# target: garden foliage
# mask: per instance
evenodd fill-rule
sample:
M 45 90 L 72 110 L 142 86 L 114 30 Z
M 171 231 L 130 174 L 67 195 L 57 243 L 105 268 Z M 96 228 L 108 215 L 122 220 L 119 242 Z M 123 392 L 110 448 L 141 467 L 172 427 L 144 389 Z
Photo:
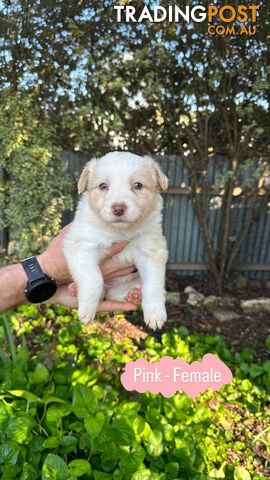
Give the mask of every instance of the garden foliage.
M 0 134 L 1 142 L 0 165 L 0 228 L 3 232 L 2 257 L 6 255 L 22 258 L 39 253 L 51 237 L 59 233 L 62 214 L 64 208 L 71 208 L 70 185 L 67 175 L 64 175 L 64 165 L 61 159 L 59 150 L 53 144 L 52 139 L 54 132 L 53 127 L 47 124 L 45 120 L 41 121 L 39 109 L 33 100 L 32 95 L 21 95 L 13 93 L 10 89 L 0 91 L 0 104 L 5 106 L 0 109 Z
M 161 335 L 161 342 L 150 336 L 143 343 L 128 338 L 121 344 L 90 331 L 76 320 L 76 314 L 63 307 L 36 307 L 32 305 L 18 308 L 18 312 L 2 316 L 1 336 L 0 445 L 0 463 L 1 479 L 42 480 L 137 480 L 202 480 L 224 478 L 230 480 L 259 480 L 267 477 L 259 476 L 254 469 L 254 445 L 259 444 L 269 452 L 269 429 L 266 425 L 269 421 L 270 361 L 257 365 L 249 351 L 237 353 L 217 335 L 204 337 L 198 333 L 190 334 L 184 326 Z M 120 382 L 120 376 L 126 362 L 141 357 L 154 361 L 165 355 L 189 361 L 200 360 L 207 351 L 217 355 L 232 369 L 234 378 L 231 384 L 223 386 L 219 393 L 210 389 L 193 400 L 181 391 L 167 399 L 160 394 L 126 392 Z M 246 426 L 254 420 L 265 426 L 261 434 L 256 435 Z M 11 333 L 11 327 L 16 335 L 16 348 Z M 236 435 L 240 427 L 241 439 Z

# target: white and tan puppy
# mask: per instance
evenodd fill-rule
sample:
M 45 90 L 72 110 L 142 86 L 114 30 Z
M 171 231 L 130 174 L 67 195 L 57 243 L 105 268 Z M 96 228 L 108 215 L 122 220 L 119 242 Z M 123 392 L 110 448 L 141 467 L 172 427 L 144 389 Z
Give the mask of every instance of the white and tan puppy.
M 167 178 L 161 171 L 157 163 L 149 157 L 142 157 L 126 152 L 111 152 L 99 159 L 92 159 L 86 164 L 78 183 L 78 192 L 83 194 L 78 206 L 74 220 L 65 238 L 64 245 L 64 252 L 70 271 L 78 289 L 78 316 L 85 325 L 94 319 L 99 302 L 104 290 L 103 278 L 99 266 L 108 247 L 114 242 L 129 240 L 127 247 L 113 258 L 118 262 L 133 262 L 139 273 L 142 292 L 142 306 L 145 323 L 153 329 L 161 328 L 166 320 L 165 299 L 165 266 L 167 259 L 166 240 L 162 234 L 161 223 L 162 198 L 159 194 L 159 188 L 166 190 L 168 182 Z M 124 300 L 128 292 L 138 285 L 138 274 L 132 274 L 122 278 L 105 290 L 105 299 Z

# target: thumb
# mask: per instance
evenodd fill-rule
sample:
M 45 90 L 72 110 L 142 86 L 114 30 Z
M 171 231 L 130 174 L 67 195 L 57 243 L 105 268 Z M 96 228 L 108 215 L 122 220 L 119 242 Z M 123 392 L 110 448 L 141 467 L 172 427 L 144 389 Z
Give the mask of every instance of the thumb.
M 121 251 L 128 245 L 129 241 L 122 241 L 124 242 L 113 243 L 108 249 L 104 258 L 105 259 L 111 258 L 112 257 Z

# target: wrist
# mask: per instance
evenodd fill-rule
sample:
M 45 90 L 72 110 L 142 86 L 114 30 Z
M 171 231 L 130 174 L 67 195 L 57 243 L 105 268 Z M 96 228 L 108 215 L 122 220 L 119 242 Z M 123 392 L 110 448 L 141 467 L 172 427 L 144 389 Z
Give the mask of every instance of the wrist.
M 37 255 L 36 258 L 38 262 L 43 273 L 49 276 L 50 278 L 51 276 L 47 268 L 46 262 L 44 258 L 44 254 L 39 254 L 41 255 Z

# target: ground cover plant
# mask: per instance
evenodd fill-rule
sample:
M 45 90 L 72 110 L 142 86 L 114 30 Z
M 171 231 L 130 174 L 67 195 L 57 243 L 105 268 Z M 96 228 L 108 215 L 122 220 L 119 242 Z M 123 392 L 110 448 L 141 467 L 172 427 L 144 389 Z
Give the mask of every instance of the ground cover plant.
M 76 313 L 64 307 L 39 307 L 28 305 L 1 315 L 0 337 L 1 341 L 0 360 L 0 471 L 2 480 L 74 480 L 78 478 L 85 480 L 176 480 L 224 478 L 230 480 L 241 480 L 270 478 L 269 469 L 270 414 L 269 409 L 270 379 L 270 360 L 260 364 L 255 363 L 252 354 L 246 349 L 240 353 L 229 347 L 219 335 L 204 336 L 197 332 L 190 334 L 186 327 L 175 328 L 161 335 L 160 341 L 149 335 L 144 341 L 127 339 L 121 343 L 93 332 L 77 321 Z M 155 362 L 164 355 L 184 359 L 188 362 L 201 359 L 205 353 L 214 353 L 229 366 L 233 373 L 233 381 L 218 392 L 209 389 L 193 400 L 180 391 L 170 398 L 165 398 L 160 394 L 128 392 L 121 386 L 120 375 L 127 361 L 142 357 Z M 267 344 L 270 350 L 269 338 Z

